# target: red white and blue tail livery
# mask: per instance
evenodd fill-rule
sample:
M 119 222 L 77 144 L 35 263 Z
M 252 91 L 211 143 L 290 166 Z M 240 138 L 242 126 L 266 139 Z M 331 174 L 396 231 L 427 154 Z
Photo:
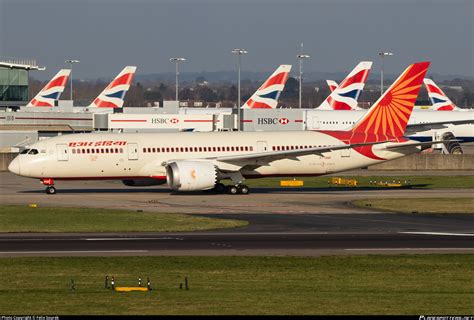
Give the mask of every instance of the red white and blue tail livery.
M 119 108 L 123 107 L 125 95 L 129 89 L 135 72 L 137 67 L 133 66 L 127 66 L 118 75 L 105 89 L 92 103 L 89 107 L 108 108 Z
M 332 92 L 337 89 L 337 88 L 339 85 L 336 81 L 332 80 L 326 80 L 326 84 L 327 83 L 330 90 L 330 92 Z
M 367 61 L 363 61 L 358 64 L 351 72 L 332 92 L 318 108 L 320 110 L 355 110 L 359 109 L 357 106 L 357 101 L 365 85 L 373 62 Z
M 290 73 L 292 65 L 280 65 L 277 69 L 263 84 L 245 103 L 241 108 L 260 109 L 265 108 L 269 109 L 272 108 L 276 108 L 278 101 L 280 95 L 283 90 Z
M 444 111 L 450 111 L 459 109 L 447 96 L 435 83 L 432 79 L 424 78 L 424 83 L 428 92 L 429 98 L 431 102 L 433 110 Z
M 27 105 L 29 107 L 54 107 L 54 102 L 59 99 L 60 95 L 64 90 L 71 71 L 70 69 L 61 69 L 41 90 Z

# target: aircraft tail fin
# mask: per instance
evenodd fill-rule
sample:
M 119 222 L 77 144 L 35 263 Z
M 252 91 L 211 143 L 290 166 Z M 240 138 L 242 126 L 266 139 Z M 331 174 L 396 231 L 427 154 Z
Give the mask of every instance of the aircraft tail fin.
M 59 99 L 60 95 L 64 90 L 71 71 L 70 69 L 61 69 L 38 93 L 27 105 L 29 107 L 54 107 L 54 102 Z
M 354 126 L 351 130 L 356 133 L 371 134 L 396 137 L 400 137 L 404 135 L 409 120 L 422 83 L 431 62 L 419 62 L 409 66 L 389 88 L 373 105 L 369 110 Z
M 242 107 L 246 109 L 273 108 L 277 107 L 279 97 L 284 88 L 289 76 L 291 69 L 292 65 L 280 65 L 276 70 L 262 85 L 245 103 Z
M 450 111 L 454 110 L 459 109 L 447 96 L 435 83 L 432 79 L 424 78 L 424 83 L 428 92 L 428 95 L 434 110 L 443 111 Z
M 359 109 L 357 106 L 357 102 L 366 82 L 372 65 L 372 61 L 361 61 L 326 99 L 318 108 L 320 110 L 355 110 Z
M 135 66 L 126 66 L 104 90 L 92 103 L 89 107 L 108 108 L 121 108 L 123 105 L 125 96 L 130 87 L 136 68 Z

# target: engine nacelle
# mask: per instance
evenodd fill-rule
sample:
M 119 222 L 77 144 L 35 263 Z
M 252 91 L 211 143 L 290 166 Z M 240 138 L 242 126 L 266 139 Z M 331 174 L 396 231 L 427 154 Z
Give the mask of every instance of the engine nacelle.
M 135 187 L 152 186 L 161 185 L 166 183 L 166 180 L 163 180 L 151 178 L 146 178 L 142 179 L 132 179 L 122 180 L 122 183 L 127 186 Z
M 215 165 L 210 162 L 200 161 L 176 161 L 178 162 L 173 162 L 167 165 L 166 170 L 167 184 L 172 190 L 181 191 L 190 191 L 205 190 L 213 188 L 217 181 L 217 169 Z

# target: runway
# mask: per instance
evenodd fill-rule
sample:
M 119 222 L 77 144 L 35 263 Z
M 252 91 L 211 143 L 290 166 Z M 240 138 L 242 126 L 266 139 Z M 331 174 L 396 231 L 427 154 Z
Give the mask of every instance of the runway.
M 183 213 L 250 221 L 246 228 L 188 233 L 159 233 L 41 234 L 0 234 L 0 257 L 23 256 L 44 256 L 193 255 L 279 255 L 312 256 L 342 254 L 364 254 L 450 252 L 474 253 L 474 217 L 470 215 L 410 215 L 384 212 L 365 208 L 357 208 L 349 204 L 351 200 L 384 197 L 396 197 L 413 198 L 470 197 L 473 189 L 370 190 L 360 190 L 316 188 L 294 189 L 270 188 L 255 189 L 249 196 L 236 196 L 199 193 L 183 194 L 169 194 L 169 190 L 162 188 L 129 188 L 116 181 L 61 182 L 60 192 L 53 196 L 44 194 L 42 186 L 37 181 L 18 177 L 8 173 L 0 173 L 1 187 L 0 200 L 2 204 L 22 204 L 35 203 L 41 206 L 52 206 L 114 208 L 154 212 Z
M 193 234 L 189 233 L 179 233 L 144 235 L 124 235 L 116 236 L 100 234 L 96 235 L 70 235 L 64 236 L 52 235 L 38 235 L 6 237 L 0 238 L 0 256 L 51 256 L 98 255 L 102 256 L 125 255 L 278 255 L 294 255 L 315 256 L 327 254 L 396 253 L 456 252 L 474 253 L 474 234 L 456 233 L 378 233 L 327 233 L 321 232 L 301 233 L 286 232 L 278 233 L 227 233 L 226 232 Z
M 305 256 L 363 254 L 454 252 L 474 253 L 474 219 L 468 216 L 411 216 L 399 214 L 348 214 L 341 215 L 328 214 L 308 215 L 229 214 L 217 216 L 225 218 L 247 219 L 250 226 L 233 230 L 184 233 L 111 233 L 55 234 L 0 234 L 0 257 L 17 256 L 60 256 L 175 255 L 284 255 Z

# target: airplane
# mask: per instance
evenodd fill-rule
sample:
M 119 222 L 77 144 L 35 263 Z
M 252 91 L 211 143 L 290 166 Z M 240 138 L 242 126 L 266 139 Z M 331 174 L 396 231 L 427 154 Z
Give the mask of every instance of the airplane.
M 126 66 L 113 80 L 99 95 L 87 108 L 119 108 L 123 107 L 125 95 L 128 91 L 133 78 L 134 74 L 136 70 L 136 66 Z
M 268 109 L 273 108 L 274 110 L 277 106 L 279 97 L 284 88 L 289 76 L 292 66 L 290 65 L 280 65 L 249 99 L 242 105 L 241 109 L 261 109 L 263 108 Z
M 121 180 L 126 186 L 149 186 L 167 183 L 173 191 L 193 191 L 213 189 L 231 194 L 249 194 L 249 188 L 243 184 L 244 179 L 274 176 L 317 176 L 359 168 L 399 158 L 420 151 L 421 146 L 446 142 L 442 141 L 418 142 L 407 139 L 404 134 L 424 77 L 429 67 L 430 62 L 419 62 L 409 66 L 358 122 L 351 129 L 333 131 L 327 130 L 272 132 L 133 133 L 95 133 L 63 135 L 39 141 L 21 152 L 10 164 L 8 169 L 15 174 L 40 180 L 46 186 L 46 193 L 55 194 L 54 180 L 79 180 L 110 179 Z M 230 179 L 233 184 L 226 186 L 219 181 Z
M 435 83 L 432 79 L 425 78 L 424 83 L 428 92 L 429 98 L 432 105 L 431 109 L 441 111 L 451 111 L 455 110 L 458 111 L 462 110 L 455 105 L 447 96 Z
M 327 79 L 328 85 L 330 84 L 331 94 L 315 109 L 320 110 L 361 110 L 357 105 L 358 99 L 365 85 L 372 65 L 372 61 L 361 61 L 338 86 L 336 82 Z
M 26 106 L 29 107 L 54 107 L 56 99 L 57 101 L 64 90 L 69 76 L 71 71 L 70 69 L 61 69 L 38 93 Z

